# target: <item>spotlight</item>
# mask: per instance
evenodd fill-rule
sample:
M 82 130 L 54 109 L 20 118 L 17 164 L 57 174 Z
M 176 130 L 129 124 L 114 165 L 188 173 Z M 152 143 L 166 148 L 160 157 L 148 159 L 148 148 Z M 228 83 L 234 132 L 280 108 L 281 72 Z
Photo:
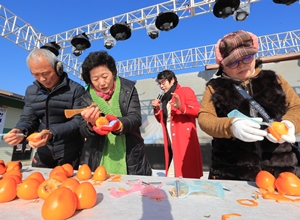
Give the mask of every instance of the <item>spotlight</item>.
M 59 55 L 59 50 L 61 47 L 55 42 L 49 42 L 40 47 L 42 49 L 46 49 L 50 51 L 57 56 Z
M 288 6 L 296 2 L 298 0 L 273 0 L 274 3 L 279 4 L 284 4 Z
M 73 54 L 76 56 L 80 56 L 84 50 L 90 47 L 91 45 L 87 36 L 85 33 L 84 33 L 74 36 L 72 40 L 71 39 L 71 44 L 72 44 L 74 48 L 73 49 Z
M 213 7 L 213 14 L 218 18 L 226 18 L 234 13 L 234 11 L 238 8 L 240 4 L 240 0 L 216 0 L 216 2 L 214 6 Z
M 238 9 L 234 11 L 233 16 L 236 21 L 243 21 L 247 18 L 250 13 L 250 4 L 244 4 L 244 5 L 239 7 Z
M 168 31 L 174 28 L 178 25 L 179 21 L 177 14 L 171 11 L 169 12 L 163 12 L 159 13 L 159 14 L 156 19 L 155 24 L 156 28 L 162 31 Z
M 129 39 L 131 36 L 131 29 L 127 22 L 122 22 L 124 23 L 118 23 L 113 25 L 110 29 L 110 33 L 117 41 L 121 41 Z
M 158 37 L 159 33 L 159 31 L 154 24 L 153 24 L 146 26 L 146 30 L 148 35 L 151 39 L 156 39 Z
M 110 49 L 115 46 L 116 42 L 115 38 L 114 38 L 111 36 L 105 36 L 104 39 L 105 39 L 104 42 L 104 46 L 108 49 Z

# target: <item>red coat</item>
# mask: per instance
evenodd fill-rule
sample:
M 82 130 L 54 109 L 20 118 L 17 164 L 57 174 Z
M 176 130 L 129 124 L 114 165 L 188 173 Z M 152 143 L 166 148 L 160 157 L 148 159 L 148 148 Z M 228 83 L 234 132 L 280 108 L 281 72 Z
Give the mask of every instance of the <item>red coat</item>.
M 180 110 L 172 106 L 171 109 L 171 132 L 173 155 L 174 164 L 176 177 L 181 176 L 185 178 L 199 178 L 203 175 L 202 164 L 202 156 L 199 142 L 197 134 L 196 119 L 200 110 L 200 105 L 194 92 L 190 87 L 182 87 L 178 84 L 174 92 L 180 97 L 181 106 Z M 167 175 L 169 167 L 169 163 L 168 140 L 166 129 L 166 125 L 163 119 L 163 109 L 158 109 L 154 111 L 157 121 L 162 125 L 164 140 L 165 166 Z M 172 97 L 172 101 L 174 101 L 174 97 Z

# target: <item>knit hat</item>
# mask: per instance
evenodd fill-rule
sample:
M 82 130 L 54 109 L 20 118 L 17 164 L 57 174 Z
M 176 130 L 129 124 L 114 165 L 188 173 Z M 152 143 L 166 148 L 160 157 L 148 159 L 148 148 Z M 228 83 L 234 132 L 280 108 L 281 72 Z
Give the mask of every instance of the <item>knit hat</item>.
M 250 32 L 248 32 L 241 30 L 239 31 L 233 32 L 224 36 L 224 37 L 217 42 L 215 51 L 216 61 L 217 64 L 221 64 L 224 66 L 232 64 L 235 61 L 242 57 L 249 55 L 253 55 L 257 53 L 258 51 L 258 37 Z

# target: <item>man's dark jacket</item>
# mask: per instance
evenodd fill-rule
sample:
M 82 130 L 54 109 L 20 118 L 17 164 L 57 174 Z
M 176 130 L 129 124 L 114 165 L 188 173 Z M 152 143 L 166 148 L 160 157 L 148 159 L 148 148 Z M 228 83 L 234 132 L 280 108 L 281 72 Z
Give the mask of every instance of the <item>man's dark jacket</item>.
M 64 109 L 75 109 L 81 107 L 81 97 L 84 92 L 84 87 L 69 78 L 65 72 L 60 79 L 60 83 L 51 91 L 46 88 L 37 81 L 33 81 L 33 85 L 27 87 L 25 95 L 25 104 L 19 121 L 16 126 L 16 127 L 28 135 L 36 131 L 40 132 L 44 129 L 50 129 L 53 135 L 52 139 L 44 146 L 37 149 L 37 152 L 52 156 L 54 160 L 65 157 L 77 159 L 80 156 L 83 145 L 83 138 L 80 134 L 80 129 L 79 129 L 81 118 L 80 114 L 68 119 L 64 116 Z
M 132 175 L 151 175 L 152 173 L 151 167 L 145 153 L 145 148 L 144 141 L 142 137 L 139 129 L 141 125 L 141 111 L 139 99 L 137 91 L 135 87 L 135 83 L 131 81 L 126 79 L 120 78 L 121 82 L 121 87 L 119 100 L 122 117 L 117 118 L 123 123 L 123 129 L 121 134 L 115 134 L 118 135 L 126 134 L 126 152 L 127 174 Z M 85 150 L 83 153 L 83 157 L 85 157 L 85 161 L 82 163 L 88 163 L 88 164 L 93 172 L 100 164 L 102 153 L 104 146 L 104 141 L 106 136 L 102 136 L 88 129 L 86 120 L 82 119 L 81 128 L 80 128 L 82 136 L 87 138 L 85 146 Z M 82 106 L 88 106 L 93 102 L 89 93 L 89 88 L 83 96 Z

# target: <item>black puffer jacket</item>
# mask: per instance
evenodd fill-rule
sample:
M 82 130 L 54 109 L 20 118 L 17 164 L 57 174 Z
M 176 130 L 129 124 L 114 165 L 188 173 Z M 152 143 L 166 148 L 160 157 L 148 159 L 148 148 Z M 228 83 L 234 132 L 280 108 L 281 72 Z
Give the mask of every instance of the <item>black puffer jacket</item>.
M 123 129 L 122 133 L 117 135 L 126 135 L 126 152 L 127 174 L 132 175 L 151 175 L 152 173 L 151 167 L 145 153 L 145 147 L 143 138 L 141 136 L 139 128 L 141 125 L 141 112 L 139 99 L 137 91 L 134 85 L 135 83 L 126 79 L 120 78 L 121 82 L 121 86 L 119 102 L 122 115 L 122 117 L 117 118 L 123 123 Z M 81 127 L 80 130 L 83 137 L 87 138 L 85 146 L 85 151 L 83 156 L 87 159 L 82 163 L 88 163 L 88 164 L 93 172 L 100 165 L 100 161 L 102 154 L 104 146 L 104 141 L 106 136 L 102 136 L 88 129 L 86 121 L 82 119 Z M 88 106 L 91 104 L 92 100 L 88 89 L 83 96 L 82 106 Z
M 84 92 L 84 87 L 70 79 L 68 77 L 66 73 L 64 73 L 59 84 L 51 92 L 35 80 L 32 85 L 28 86 L 25 96 L 25 105 L 16 128 L 21 130 L 28 135 L 36 131 L 40 131 L 44 129 L 50 129 L 54 137 L 48 142 L 46 146 L 38 148 L 37 151 L 47 155 L 53 156 L 54 160 L 61 158 L 65 155 L 69 158 L 79 158 L 83 144 L 83 138 L 80 134 L 79 128 L 81 119 L 81 115 L 77 115 L 72 118 L 67 119 L 64 114 L 65 109 L 81 108 L 81 97 Z

